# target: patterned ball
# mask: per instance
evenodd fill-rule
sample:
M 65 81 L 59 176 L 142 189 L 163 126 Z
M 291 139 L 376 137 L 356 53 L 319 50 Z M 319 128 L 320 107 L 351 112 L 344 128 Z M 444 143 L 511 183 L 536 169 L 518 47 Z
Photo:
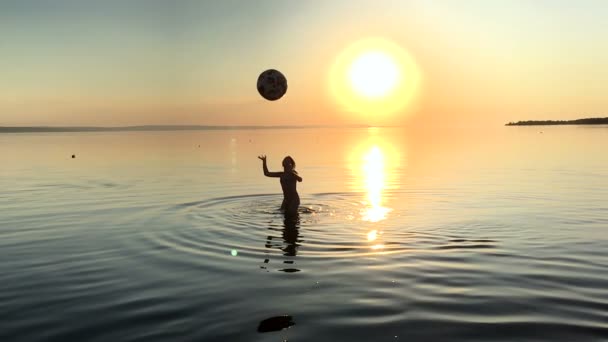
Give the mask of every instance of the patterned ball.
M 282 73 L 278 71 L 273 69 L 269 69 L 261 73 L 258 78 L 257 83 L 257 89 L 261 96 L 268 100 L 273 101 L 280 99 L 287 91 L 287 81 L 285 77 Z

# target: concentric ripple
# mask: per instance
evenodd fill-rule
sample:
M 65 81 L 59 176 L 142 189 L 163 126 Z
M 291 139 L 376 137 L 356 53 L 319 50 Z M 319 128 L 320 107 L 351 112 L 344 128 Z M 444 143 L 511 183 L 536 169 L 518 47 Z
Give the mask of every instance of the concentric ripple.
M 563 260 L 555 259 L 554 250 L 545 258 L 537 241 L 521 241 L 511 228 L 482 217 L 466 221 L 456 220 L 435 225 L 419 219 L 415 210 L 395 209 L 386 220 L 375 222 L 366 221 L 363 214 L 366 208 L 360 193 L 323 193 L 303 197 L 298 219 L 287 221 L 278 209 L 281 195 L 260 194 L 216 198 L 179 204 L 165 209 L 152 229 L 143 234 L 150 250 L 162 250 L 156 257 L 195 264 L 214 274 L 224 274 L 229 269 L 264 284 L 263 278 L 257 278 L 251 274 L 274 274 L 280 278 L 270 287 L 280 292 L 304 291 L 313 294 L 331 293 L 335 298 L 325 302 L 334 305 L 325 311 L 334 316 L 316 327 L 320 329 L 346 329 L 355 333 L 349 337 L 354 340 L 369 333 L 361 327 L 384 326 L 398 332 L 399 322 L 418 322 L 423 326 L 439 321 L 460 339 L 467 339 L 472 330 L 483 330 L 491 324 L 495 329 L 512 334 L 522 328 L 522 337 L 533 333 L 524 322 L 537 319 L 535 311 L 544 317 L 542 329 L 553 329 L 569 336 L 598 336 L 608 332 L 608 328 L 602 322 L 607 302 L 602 286 L 608 286 L 608 281 L 592 275 L 605 270 L 604 266 L 584 262 L 584 252 L 572 246 L 561 246 L 555 241 L 545 241 L 545 245 L 557 249 L 570 250 L 571 256 Z M 311 311 L 316 311 L 322 297 L 308 297 Z M 310 310 L 296 317 L 306 326 Z M 297 279 L 303 282 L 292 288 L 284 280 Z M 583 312 L 588 322 L 578 321 L 574 318 Z M 419 336 L 430 335 L 432 330 L 418 330 Z M 534 309 L 527 302 L 542 303 L 543 307 Z M 562 293 L 570 293 L 567 301 L 558 299 Z M 549 293 L 538 292 L 542 288 L 553 288 Z M 355 285 L 366 275 L 363 287 Z M 283 313 L 293 315 L 298 312 L 289 311 Z M 572 275 L 583 278 L 578 282 Z M 559 309 L 555 316 L 549 313 Z
M 198 263 L 204 259 L 204 267 L 224 267 L 229 259 L 231 267 L 280 271 L 290 273 L 300 272 L 298 256 L 307 262 L 338 262 L 368 257 L 410 254 L 415 258 L 423 258 L 421 252 L 442 261 L 462 262 L 467 255 L 476 254 L 494 255 L 502 253 L 499 241 L 477 234 L 473 238 L 447 234 L 430 226 L 417 227 L 415 217 L 410 217 L 410 223 L 406 226 L 395 224 L 403 220 L 399 211 L 393 212 L 394 218 L 378 222 L 369 222 L 364 219 L 365 206 L 359 193 L 322 193 L 304 197 L 296 219 L 286 219 L 278 209 L 281 199 L 281 195 L 269 194 L 259 194 L 213 198 L 200 201 L 182 203 L 162 209 L 154 218 L 147 222 L 139 240 L 140 246 L 129 246 L 161 258 L 171 258 L 182 263 Z M 269 267 L 273 260 L 278 260 L 279 266 Z M 161 249 L 163 253 L 152 253 Z
M 244 258 L 256 262 L 262 260 L 260 268 L 267 270 L 271 259 L 278 258 L 283 262 L 277 270 L 290 273 L 302 271 L 293 265 L 298 254 L 305 255 L 307 259 L 353 258 L 381 253 L 398 253 L 410 248 L 404 242 L 411 233 L 404 230 L 398 231 L 385 224 L 365 222 L 361 217 L 362 205 L 359 200 L 361 196 L 355 193 L 325 193 L 303 197 L 298 219 L 286 219 L 278 209 L 282 199 L 280 195 L 268 194 L 258 194 L 242 196 L 218 197 L 200 201 L 183 203 L 164 209 L 153 222 L 148 222 L 144 234 L 148 250 L 160 249 L 189 254 L 193 257 L 204 257 L 207 263 L 214 260 L 218 264 L 235 257 Z

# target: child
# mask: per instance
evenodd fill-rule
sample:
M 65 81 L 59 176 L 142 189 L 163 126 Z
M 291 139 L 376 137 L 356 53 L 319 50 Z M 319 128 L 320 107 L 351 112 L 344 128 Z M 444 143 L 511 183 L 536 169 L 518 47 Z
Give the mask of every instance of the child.
M 295 162 L 292 157 L 287 156 L 283 159 L 282 163 L 284 170 L 283 172 L 269 172 L 267 167 L 266 156 L 261 154 L 258 158 L 262 160 L 263 164 L 263 171 L 265 176 L 270 177 L 279 177 L 284 197 L 281 207 L 281 211 L 285 213 L 286 216 L 296 216 L 300 202 L 299 196 L 296 189 L 296 182 L 302 182 L 302 178 L 300 177 L 295 169 Z

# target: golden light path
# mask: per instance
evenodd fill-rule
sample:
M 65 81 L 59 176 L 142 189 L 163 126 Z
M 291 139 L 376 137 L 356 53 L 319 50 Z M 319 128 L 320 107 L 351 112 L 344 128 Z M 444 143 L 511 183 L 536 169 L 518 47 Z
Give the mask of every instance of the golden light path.
M 367 204 L 368 206 L 363 213 L 363 220 L 373 222 L 377 222 L 386 218 L 386 214 L 391 210 L 382 206 L 382 192 L 385 186 L 384 155 L 378 146 L 374 145 L 367 153 L 364 158 L 363 170 L 364 172 L 365 186 L 367 190 Z
M 382 192 L 385 187 L 385 181 L 384 156 L 381 149 L 377 145 L 373 145 L 364 157 L 363 170 L 365 186 L 367 191 L 367 200 L 366 207 L 362 212 L 362 219 L 371 222 L 377 222 L 386 219 L 386 215 L 391 209 L 382 206 Z M 378 250 L 384 248 L 384 244 L 376 242 L 379 234 L 376 228 L 367 233 L 367 241 L 374 243 L 370 248 L 374 250 Z
M 415 99 L 420 90 L 422 74 L 420 69 L 414 60 L 405 49 L 389 40 L 382 38 L 368 38 L 359 41 L 346 48 L 336 59 L 329 73 L 329 82 L 330 91 L 340 108 L 350 113 L 357 113 L 367 118 L 373 115 L 374 118 L 390 116 L 392 114 L 407 112 L 408 107 Z
M 398 166 L 400 162 L 400 156 L 398 151 L 383 138 L 381 129 L 375 128 L 369 128 L 369 138 L 353 149 L 353 153 L 350 157 L 350 164 L 355 176 L 356 181 L 354 189 L 365 191 L 365 199 L 362 201 L 363 207 L 360 212 L 362 220 L 368 222 L 371 226 L 371 230 L 367 231 L 366 236 L 371 249 L 376 250 L 384 249 L 384 244 L 381 243 L 382 232 L 376 223 L 386 219 L 392 210 L 385 201 L 385 191 L 398 187 L 398 180 L 394 171 Z

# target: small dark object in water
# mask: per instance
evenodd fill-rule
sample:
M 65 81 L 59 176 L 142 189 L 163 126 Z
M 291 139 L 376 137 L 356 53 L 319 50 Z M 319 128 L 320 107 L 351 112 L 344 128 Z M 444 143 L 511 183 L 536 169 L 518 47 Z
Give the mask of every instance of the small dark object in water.
M 277 316 L 266 319 L 260 322 L 257 331 L 261 333 L 276 331 L 279 331 L 290 327 L 291 326 L 295 325 L 292 316 L 286 315 L 281 316 Z
M 72 158 L 75 158 L 75 155 L 73 153 Z

